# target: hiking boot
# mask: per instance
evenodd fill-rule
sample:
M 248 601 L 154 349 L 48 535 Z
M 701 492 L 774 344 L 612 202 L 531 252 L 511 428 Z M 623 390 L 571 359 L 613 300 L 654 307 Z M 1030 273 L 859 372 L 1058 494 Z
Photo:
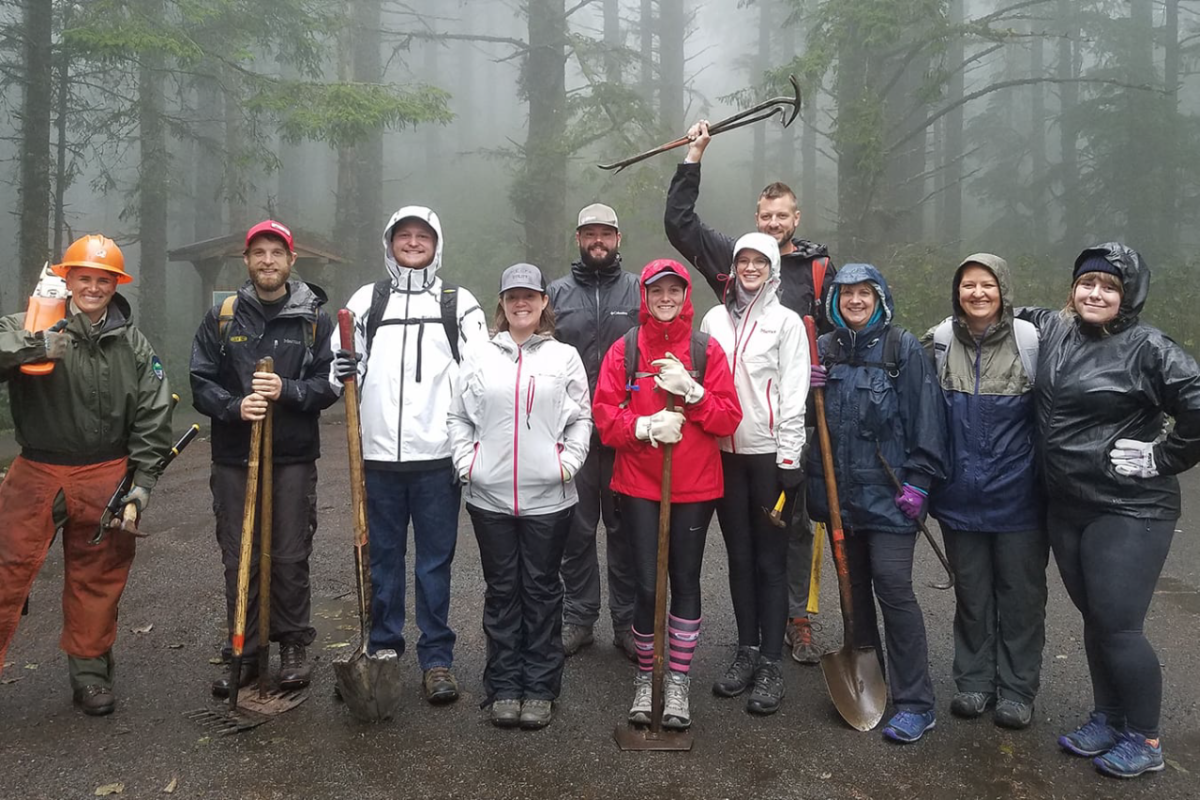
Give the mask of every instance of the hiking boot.
M 78 705 L 85 714 L 92 716 L 102 716 L 112 713 L 115 707 L 114 696 L 111 687 L 98 684 L 88 684 L 73 690 L 73 702 Z
M 713 685 L 713 693 L 718 696 L 725 697 L 735 697 L 746 691 L 754 680 L 756 667 L 758 663 L 758 648 L 744 647 L 739 647 L 733 661 L 722 676 Z
M 259 671 L 256 657 L 248 660 L 243 660 L 239 684 L 239 690 L 258 680 Z M 224 675 L 212 683 L 211 690 L 213 696 L 220 698 L 228 698 L 231 690 L 232 682 L 229 668 L 227 667 Z
M 614 632 L 613 643 L 614 647 L 620 649 L 631 662 L 636 663 L 638 658 L 635 640 L 632 631 L 627 625 Z
M 437 666 L 425 671 L 423 678 L 423 687 L 426 698 L 429 703 L 438 705 L 451 703 L 458 699 L 458 686 L 455 678 L 449 667 Z
M 628 722 L 639 725 L 649 725 L 652 708 L 652 692 L 653 686 L 652 673 L 648 671 L 638 671 L 635 676 L 635 690 L 634 699 L 628 715 Z
M 792 658 L 799 663 L 809 665 L 820 664 L 821 651 L 812 639 L 812 627 L 807 617 L 797 617 L 789 620 L 785 632 L 785 641 L 791 648 Z
M 1116 745 L 1120 735 L 1108 722 L 1105 714 L 1098 712 L 1092 712 L 1088 722 L 1076 730 L 1059 737 L 1058 742 L 1063 749 L 1073 754 L 1083 757 L 1095 757 L 1105 753 Z
M 545 727 L 551 723 L 553 702 L 545 699 L 525 699 L 521 706 L 519 718 L 520 727 L 526 729 L 539 729 Z
M 777 711 L 785 694 L 785 687 L 780 662 L 763 660 L 758 664 L 753 676 L 753 689 L 746 705 L 746 710 L 751 713 L 763 715 L 773 714 Z
M 565 657 L 570 657 L 586 646 L 594 642 L 593 626 L 587 626 L 567 623 L 562 626 L 562 644 Z
M 997 703 L 994 714 L 994 721 L 997 726 L 1014 730 L 1023 730 L 1031 724 L 1033 709 L 1033 703 L 1026 704 L 1022 702 L 1005 698 L 1001 698 Z
M 953 715 L 961 718 L 972 719 L 980 716 L 997 702 L 994 694 L 982 692 L 956 692 L 950 706 L 950 710 Z
M 928 731 L 936 727 L 935 713 L 932 709 L 924 713 L 905 711 L 898 712 L 889 722 L 883 730 L 883 735 L 890 740 L 902 743 L 909 743 L 917 741 Z
M 490 718 L 493 725 L 502 728 L 513 728 L 519 726 L 522 708 L 522 702 L 517 699 L 497 699 L 491 704 Z
M 686 730 L 691 725 L 689 705 L 689 699 L 690 677 L 686 674 L 671 670 L 666 673 L 664 684 L 664 706 L 662 727 L 677 730 Z
M 1164 769 L 1164 761 L 1160 744 L 1158 739 L 1150 740 L 1143 736 L 1126 730 L 1120 737 L 1116 745 L 1102 755 L 1092 760 L 1094 764 L 1102 774 L 1120 778 L 1134 778 L 1146 772 L 1160 771 Z
M 280 663 L 279 684 L 281 689 L 288 690 L 295 690 L 307 687 L 311 679 L 311 666 L 306 661 L 306 651 L 304 646 L 295 644 L 282 644 L 280 651 Z

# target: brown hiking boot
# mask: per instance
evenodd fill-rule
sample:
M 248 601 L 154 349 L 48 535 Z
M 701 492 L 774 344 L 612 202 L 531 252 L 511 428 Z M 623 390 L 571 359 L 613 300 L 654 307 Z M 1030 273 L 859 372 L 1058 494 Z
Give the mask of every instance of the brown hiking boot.
M 449 668 L 444 666 L 431 667 L 424 673 L 423 682 L 424 693 L 428 702 L 437 705 L 451 703 L 458 699 L 458 687 L 455 677 Z
M 73 702 L 78 705 L 84 713 L 91 716 L 102 716 L 112 713 L 115 707 L 114 697 L 111 687 L 95 684 L 88 684 L 75 689 L 73 693 Z
M 792 658 L 799 663 L 809 665 L 820 664 L 821 651 L 814 642 L 812 636 L 812 629 L 809 619 L 805 617 L 798 617 L 789 620 L 785 633 L 785 641 L 791 648 Z
M 306 651 L 304 646 L 295 644 L 282 644 L 280 652 L 280 672 L 279 676 L 280 688 L 284 690 L 295 690 L 307 687 L 311 679 L 311 666 L 306 661 Z

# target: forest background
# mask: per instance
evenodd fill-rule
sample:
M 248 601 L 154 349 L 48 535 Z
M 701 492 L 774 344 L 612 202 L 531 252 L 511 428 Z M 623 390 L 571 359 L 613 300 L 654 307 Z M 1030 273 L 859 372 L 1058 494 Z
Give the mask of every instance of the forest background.
M 93 0 L 0 0 L 0 206 L 0 241 L 10 242 L 0 266 L 0 312 L 23 310 L 44 261 L 53 262 L 74 237 L 99 230 L 119 241 L 136 282 L 124 288 L 140 325 L 157 345 L 176 387 L 185 391 L 190 340 L 215 290 L 236 288 L 245 278 L 241 259 L 188 262 L 212 239 L 240 234 L 268 215 L 294 227 L 299 243 L 340 261 L 304 260 L 297 271 L 327 289 L 334 312 L 357 286 L 383 276 L 381 231 L 392 211 L 405 204 L 428 205 L 440 214 L 445 232 L 444 277 L 468 287 L 489 307 L 503 267 L 526 260 L 559 277 L 578 255 L 572 237 L 577 209 L 595 200 L 611 204 L 620 215 L 625 266 L 635 270 L 653 257 L 675 256 L 661 229 L 665 191 L 682 149 L 612 175 L 595 167 L 678 136 L 698 117 L 719 118 L 766 97 L 789 93 L 788 74 L 802 81 L 804 112 L 791 128 L 765 123 L 717 137 L 706 154 L 699 212 L 707 223 L 733 236 L 753 229 L 753 203 L 764 184 L 780 179 L 796 189 L 803 212 L 800 235 L 829 245 L 836 263 L 867 261 L 882 267 L 897 297 L 899 323 L 919 333 L 949 312 L 950 277 L 963 255 L 982 250 L 1000 254 L 1013 268 L 1017 304 L 1062 305 L 1073 258 L 1088 243 L 1119 240 L 1142 252 L 1155 276 L 1145 316 L 1196 354 L 1199 346 L 1200 245 L 1200 0 Z

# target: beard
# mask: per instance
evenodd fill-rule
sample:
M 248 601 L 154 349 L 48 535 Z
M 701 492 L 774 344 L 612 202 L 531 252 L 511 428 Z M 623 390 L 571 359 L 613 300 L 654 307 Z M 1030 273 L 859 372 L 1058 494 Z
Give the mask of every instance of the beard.
M 603 269 L 612 266 L 617 260 L 619 253 L 617 249 L 609 250 L 602 247 L 593 245 L 590 250 L 580 247 L 580 259 L 583 264 L 589 268 L 595 270 Z M 591 252 L 597 252 L 598 256 L 593 256 Z

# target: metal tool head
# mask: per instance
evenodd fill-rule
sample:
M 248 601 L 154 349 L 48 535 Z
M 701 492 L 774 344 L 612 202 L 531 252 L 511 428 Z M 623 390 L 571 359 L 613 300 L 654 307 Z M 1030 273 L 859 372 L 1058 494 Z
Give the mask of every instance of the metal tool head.
M 830 696 L 839 714 L 854 729 L 865 732 L 874 729 L 881 720 L 887 703 L 887 686 L 883 676 L 875 649 L 870 647 L 855 648 L 848 645 L 822 655 L 820 663 Z
M 692 733 L 685 731 L 677 731 L 661 730 L 656 732 L 648 728 L 638 728 L 631 725 L 621 724 L 614 730 L 614 739 L 622 751 L 691 751 L 693 743 Z
M 356 719 L 366 722 L 382 722 L 392 717 L 401 699 L 401 676 L 398 655 L 395 650 L 383 649 L 370 655 L 361 647 L 349 657 L 335 660 L 333 665 L 337 690 L 350 712 Z
M 785 128 L 790 126 L 798 116 L 801 110 L 802 97 L 799 83 L 795 75 L 789 75 L 789 81 L 793 88 L 795 97 L 788 101 L 792 106 L 792 110 L 789 116 L 784 117 L 783 111 L 781 107 L 781 122 Z
M 186 712 L 182 715 L 197 723 L 209 735 L 223 736 L 235 734 L 252 729 L 268 721 L 269 717 L 239 712 L 232 712 L 225 708 L 221 709 L 203 708 Z

